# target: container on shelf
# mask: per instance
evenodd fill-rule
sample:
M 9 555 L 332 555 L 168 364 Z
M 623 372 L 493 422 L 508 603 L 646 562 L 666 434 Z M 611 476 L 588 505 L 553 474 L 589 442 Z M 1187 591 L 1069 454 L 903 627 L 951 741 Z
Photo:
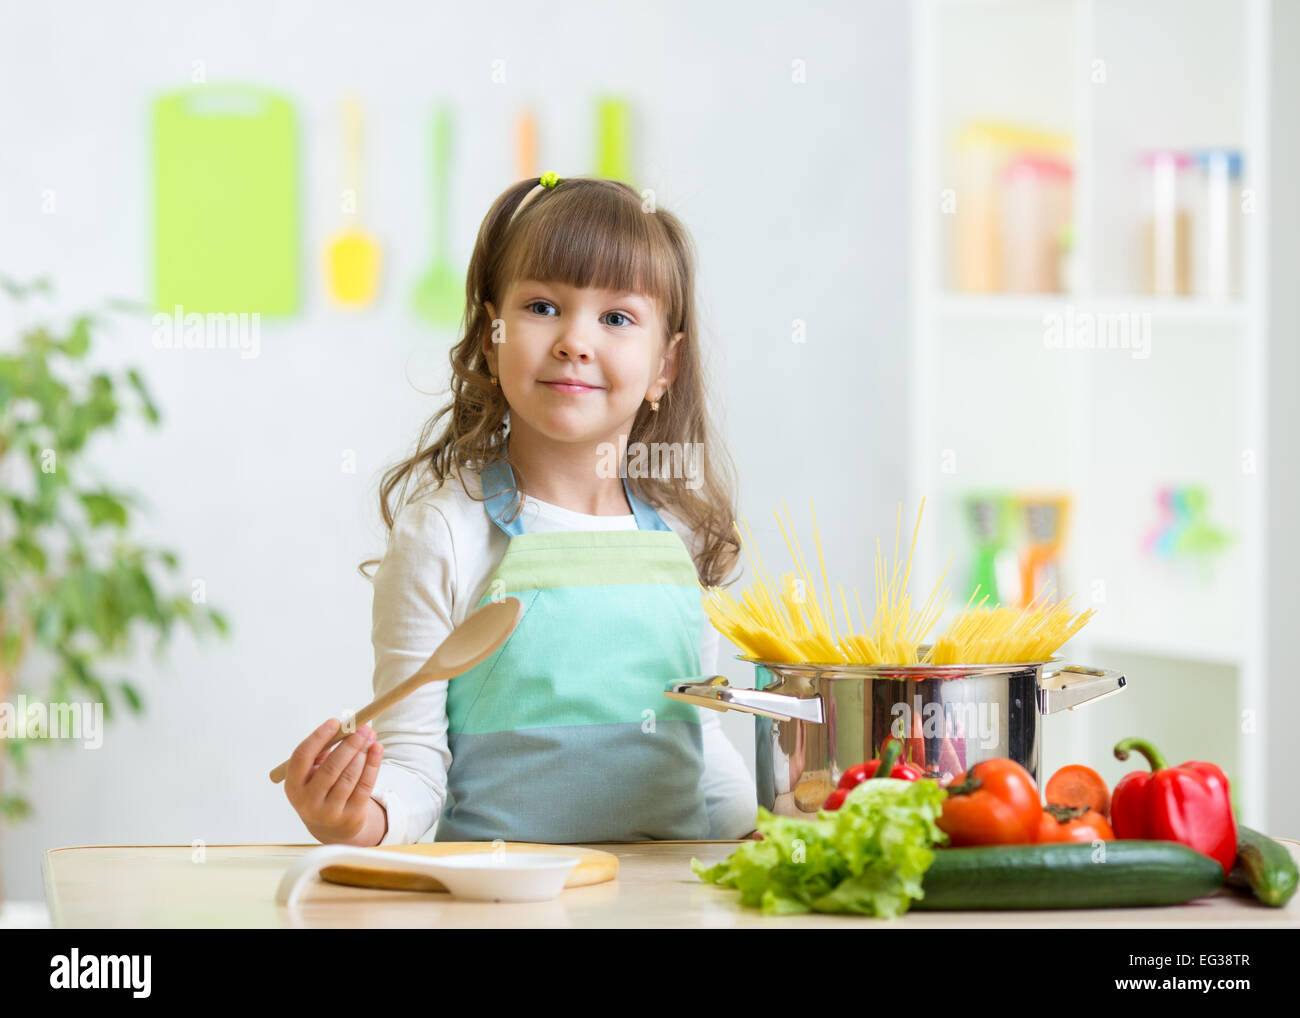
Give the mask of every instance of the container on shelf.
M 964 125 L 957 135 L 954 168 L 955 192 L 953 260 L 953 285 L 957 291 L 968 293 L 992 293 L 1005 291 L 1003 264 L 1002 224 L 1003 178 L 1010 162 L 1023 155 L 1034 155 L 1050 159 L 1068 160 L 1073 142 L 1069 135 L 1044 131 L 1020 125 L 989 120 L 974 120 Z
M 1071 221 L 1072 171 L 1069 161 L 1046 154 L 1027 152 L 1011 158 L 1002 174 L 1000 255 L 1003 291 L 1011 293 L 1059 293 L 1063 288 L 1061 276 L 1062 246 Z
M 1165 150 L 1148 152 L 1143 155 L 1143 189 L 1142 226 L 1145 275 L 1144 288 L 1146 293 L 1158 296 L 1183 296 L 1191 294 L 1191 209 L 1192 159 L 1184 152 Z
M 1225 300 L 1241 297 L 1241 191 L 1242 157 L 1240 151 L 1229 149 L 1208 149 L 1195 152 L 1194 159 L 1196 169 L 1193 192 L 1192 261 L 1192 290 L 1196 296 L 1213 300 Z

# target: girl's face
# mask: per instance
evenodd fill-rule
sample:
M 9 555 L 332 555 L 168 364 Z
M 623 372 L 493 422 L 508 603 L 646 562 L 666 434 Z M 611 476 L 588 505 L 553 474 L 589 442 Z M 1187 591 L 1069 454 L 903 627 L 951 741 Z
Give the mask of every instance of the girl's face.
M 628 430 L 643 401 L 659 399 L 675 377 L 680 331 L 666 344 L 664 322 L 656 301 L 643 295 L 569 286 L 563 283 L 522 280 L 509 284 L 500 308 L 484 302 L 493 323 L 493 333 L 484 339 L 484 352 L 511 409 L 512 432 L 520 423 L 555 441 L 581 443 L 611 441 Z

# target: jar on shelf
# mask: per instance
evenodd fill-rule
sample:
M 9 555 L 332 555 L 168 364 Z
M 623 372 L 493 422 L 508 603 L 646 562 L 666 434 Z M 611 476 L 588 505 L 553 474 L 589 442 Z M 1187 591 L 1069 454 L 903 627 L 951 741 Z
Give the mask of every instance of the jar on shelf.
M 1008 163 L 1022 152 L 1038 152 L 1050 157 L 1067 159 L 1073 143 L 1070 135 L 1003 121 L 978 119 L 965 123 L 955 137 L 955 162 L 950 169 L 956 184 L 954 191 L 955 203 L 952 283 L 958 291 L 969 293 L 994 293 L 1006 290 L 1003 274 L 1002 213 L 1001 209 L 1003 177 Z
M 1192 289 L 1197 296 L 1213 300 L 1232 299 L 1241 296 L 1241 189 L 1242 157 L 1240 151 L 1228 149 L 1206 149 L 1194 155 L 1195 168 L 1192 239 L 1193 258 Z
M 1182 296 L 1191 294 L 1191 177 L 1192 159 L 1184 152 L 1166 150 L 1148 152 L 1143 155 L 1143 233 L 1144 291 L 1157 296 Z
M 1003 147 L 995 130 L 975 123 L 962 131 L 958 139 L 955 255 L 955 289 L 968 293 L 991 293 L 1001 289 L 998 276 L 996 183 L 998 171 L 1004 159 Z
M 1000 249 L 1003 289 L 1011 293 L 1041 293 L 1060 292 L 1063 288 L 1060 269 L 1062 237 L 1071 221 L 1072 168 L 1068 161 L 1045 153 L 1023 151 L 1008 162 L 1002 176 Z

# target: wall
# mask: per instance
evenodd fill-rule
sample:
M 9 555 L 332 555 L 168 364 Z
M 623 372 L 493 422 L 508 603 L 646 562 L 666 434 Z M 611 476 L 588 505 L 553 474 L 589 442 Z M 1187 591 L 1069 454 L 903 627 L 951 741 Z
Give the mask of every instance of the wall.
M 451 102 L 458 119 L 452 183 L 454 251 L 463 264 L 489 201 L 514 179 L 511 123 L 518 106 L 535 102 L 541 124 L 539 167 L 570 175 L 592 172 L 591 99 L 599 90 L 626 94 L 637 108 L 640 177 L 690 227 L 700 252 L 699 299 L 719 414 L 741 478 L 740 505 L 771 558 L 784 551 L 770 513 L 785 498 L 801 531 L 812 532 L 806 504 L 813 497 L 837 577 L 869 577 L 875 535 L 890 532 L 905 485 L 901 420 L 905 348 L 906 8 L 898 4 L 549 4 L 492 4 L 135 3 L 128 14 L 89 2 L 12 7 L 0 43 L 0 273 L 23 280 L 47 273 L 57 286 L 57 309 L 71 313 L 110 295 L 147 298 L 150 284 L 148 102 L 159 90 L 186 84 L 199 60 L 209 80 L 248 80 L 280 88 L 296 102 L 302 143 L 304 298 L 298 317 L 262 324 L 262 355 L 153 349 L 148 324 L 122 325 L 96 352 L 104 364 L 138 366 L 164 410 L 162 430 L 129 425 L 94 449 L 93 467 L 120 487 L 144 496 L 137 536 L 179 552 L 187 581 L 198 578 L 235 627 L 230 641 L 197 643 L 181 632 L 161 667 L 145 652 L 116 671 L 144 688 L 147 714 L 114 722 L 101 749 L 40 752 L 29 788 L 38 814 L 2 837 L 5 897 L 40 898 L 40 853 L 54 846 L 103 843 L 306 842 L 312 840 L 266 772 L 321 720 L 371 698 L 370 589 L 354 567 L 385 547 L 376 494 L 381 472 L 411 445 L 446 388 L 449 336 L 419 323 L 408 314 L 409 289 L 429 260 L 428 124 L 435 102 Z M 351 315 L 329 307 L 321 286 L 320 253 L 338 224 L 338 101 L 352 89 L 367 113 L 366 223 L 384 242 L 385 289 L 375 309 Z M 727 715 L 728 731 L 752 761 L 752 721 Z M 506 83 L 490 82 L 492 60 L 506 60 Z M 728 660 L 725 672 L 747 683 L 753 672 Z M 806 322 L 806 343 L 791 343 L 793 319 Z M 792 83 L 792 61 L 805 61 L 806 83 Z M 355 473 L 341 470 L 345 449 L 356 453 Z M 45 192 L 54 191 L 55 212 L 41 211 Z

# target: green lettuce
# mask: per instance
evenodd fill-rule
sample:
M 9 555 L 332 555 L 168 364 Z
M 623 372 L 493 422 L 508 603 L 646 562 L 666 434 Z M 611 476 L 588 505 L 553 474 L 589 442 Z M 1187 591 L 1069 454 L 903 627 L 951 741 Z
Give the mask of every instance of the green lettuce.
M 731 855 L 711 866 L 692 857 L 691 869 L 702 881 L 739 889 L 742 905 L 760 907 L 764 914 L 786 914 L 812 911 L 893 917 L 907 911 L 912 900 L 923 898 L 922 879 L 934 858 L 933 845 L 947 843 L 947 837 L 935 824 L 947 793 L 933 780 L 908 781 L 882 777 L 864 781 L 851 791 L 838 811 L 819 811 L 817 819 L 809 820 L 776 816 L 759 806 L 756 827 L 764 840 L 742 842 Z

